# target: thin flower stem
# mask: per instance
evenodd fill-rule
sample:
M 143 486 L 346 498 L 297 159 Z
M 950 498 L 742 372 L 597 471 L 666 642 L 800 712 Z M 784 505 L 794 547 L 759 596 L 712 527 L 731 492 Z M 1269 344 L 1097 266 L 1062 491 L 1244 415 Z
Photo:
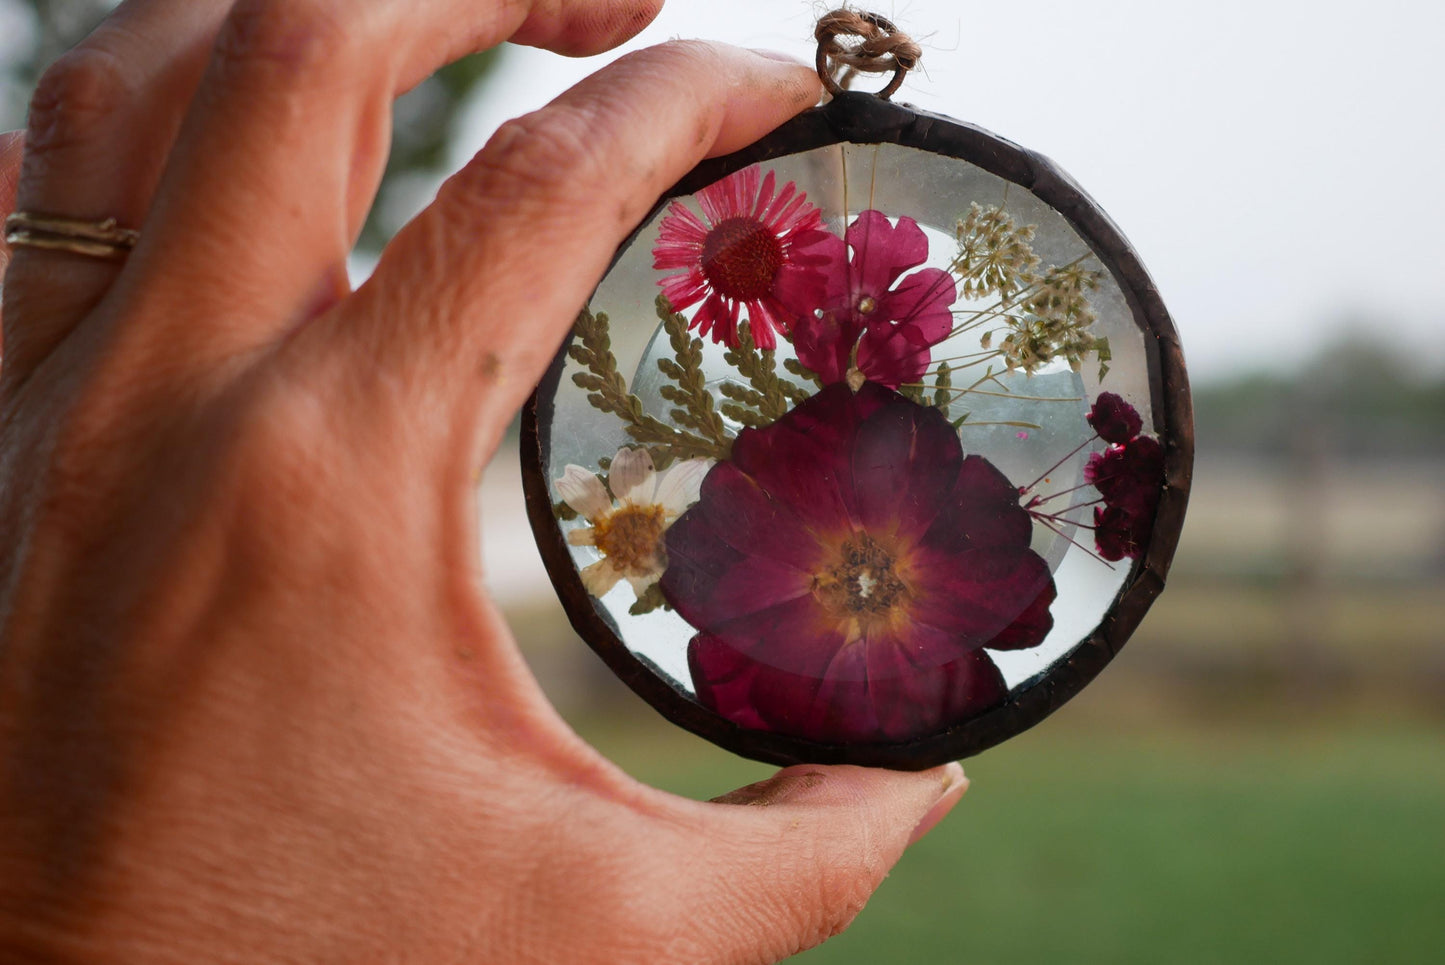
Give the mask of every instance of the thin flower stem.
M 1002 354 L 1001 350 L 997 349 L 990 349 L 977 352 L 940 358 L 932 360 L 936 363 L 961 361 L 966 359 L 983 357 L 984 358 L 995 356 Z
M 877 166 L 878 156 L 881 145 L 874 145 L 874 149 L 871 161 L 870 181 L 869 192 L 869 209 L 873 208 L 875 203 L 876 183 Z
M 1002 388 L 1007 388 L 993 375 L 991 368 L 977 381 L 965 391 L 974 391 L 978 386 L 990 381 L 994 382 Z
M 951 312 L 955 315 L 969 315 L 973 316 L 969 321 L 955 326 L 949 333 L 950 338 L 970 331 L 987 322 L 997 319 L 1008 319 L 1013 318 L 1003 309 L 985 312 L 981 311 L 974 312 L 960 311 Z
M 1041 520 L 1052 520 L 1058 523 L 1077 527 L 1082 529 L 1093 530 L 1097 529 L 1096 526 L 1070 519 L 1062 515 L 1065 510 L 1057 514 L 1043 513 L 1030 510 L 1029 513 L 1033 518 Z
M 1073 487 L 1042 496 L 1038 496 L 1031 502 L 1030 506 L 1036 506 L 1041 505 L 1063 495 L 1094 485 L 1092 482 L 1085 482 Z
M 1021 494 L 1028 493 L 1039 483 L 1085 447 L 1099 437 L 1095 434 L 1075 448 L 1057 462 L 1042 473 L 1032 482 L 1020 490 Z
M 981 422 L 967 421 L 961 424 L 960 428 L 991 426 L 1003 426 L 1037 430 L 1041 429 L 1041 425 L 1018 421 L 995 421 Z
M 1093 558 L 1102 563 L 1111 570 L 1115 569 L 1111 564 L 1096 553 L 1081 544 L 1067 535 L 1051 522 L 1044 519 L 1039 519 L 1040 523 L 1071 544 L 1082 550 Z
M 1007 398 L 1019 401 L 1068 402 L 1082 401 L 1081 397 L 1051 397 L 1023 396 L 1008 392 L 995 392 L 973 388 L 950 390 L 956 398 L 968 394 L 975 394 L 993 397 Z M 932 388 L 927 383 L 901 383 L 902 386 L 924 388 Z
M 965 369 L 989 362 L 991 358 L 1004 353 L 996 351 L 989 354 L 988 356 L 961 363 L 954 368 L 956 372 L 965 370 Z
M 1082 503 L 1075 504 L 1060 511 L 1060 514 L 1067 513 L 1076 510 L 1090 507 L 1106 501 L 1106 497 L 1102 497 Z
M 1037 280 L 1015 293 L 1006 300 L 1001 298 L 989 305 L 974 311 L 975 319 L 971 322 L 956 328 L 950 332 L 950 336 L 960 333 L 977 324 L 982 320 L 981 316 L 992 314 L 1001 317 L 1010 304 L 1019 300 L 1041 286 L 1050 274 L 1066 270 L 1077 266 L 1090 257 L 1090 254 L 1085 254 L 1064 265 L 1052 268 Z

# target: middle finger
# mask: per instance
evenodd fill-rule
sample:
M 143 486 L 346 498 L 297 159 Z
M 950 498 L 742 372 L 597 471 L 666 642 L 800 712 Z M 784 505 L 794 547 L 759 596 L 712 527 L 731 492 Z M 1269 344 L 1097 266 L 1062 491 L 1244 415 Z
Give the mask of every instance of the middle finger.
M 230 4 L 228 0 L 127 0 L 98 29 L 46 71 L 33 97 L 16 210 L 99 222 L 112 217 L 124 227 L 139 227 L 144 220 L 182 118 L 200 78 L 216 29 Z M 7 363 L 13 376 L 36 365 L 54 349 L 114 283 L 121 265 L 57 251 L 24 249 L 15 253 L 14 268 L 7 282 Z
M 137 337 L 143 346 L 162 344 L 196 371 L 261 348 L 316 311 L 317 295 L 343 264 L 384 167 L 392 99 L 446 62 L 511 38 L 567 53 L 594 52 L 618 44 L 648 24 L 661 0 L 433 0 L 418 4 L 393 0 L 238 0 L 219 33 L 214 56 L 182 129 L 126 283 L 144 287 L 154 318 Z

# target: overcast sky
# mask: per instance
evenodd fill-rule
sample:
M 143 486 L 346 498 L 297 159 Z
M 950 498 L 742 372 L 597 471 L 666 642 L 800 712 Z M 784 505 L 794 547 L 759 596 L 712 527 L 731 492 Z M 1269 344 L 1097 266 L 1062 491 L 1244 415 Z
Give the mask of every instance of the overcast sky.
M 1113 0 L 1107 4 L 1037 0 L 1029 4 L 913 0 L 879 9 L 925 43 L 923 71 L 912 76 L 897 99 L 971 121 L 1053 158 L 1074 176 L 1119 223 L 1153 273 L 1181 331 L 1192 370 L 1203 377 L 1263 366 L 1282 367 L 1308 354 L 1315 340 L 1351 321 L 1445 366 L 1445 157 L 1445 3 L 1390 0 L 1362 3 L 1219 0 L 1208 4 Z M 655 23 L 623 50 L 676 37 L 705 37 L 812 57 L 811 24 L 824 6 L 787 0 L 672 0 Z M 468 142 L 458 145 L 458 164 L 504 119 L 537 107 L 617 54 L 575 62 L 527 48 L 511 48 L 473 113 Z
M 1215 0 L 1209 4 L 1148 0 L 1035 0 L 1028 4 L 927 0 L 890 1 L 878 9 L 924 43 L 926 57 L 897 99 L 974 122 L 1051 157 L 1076 177 L 1124 229 L 1156 279 L 1182 333 L 1192 370 L 1201 377 L 1260 367 L 1281 368 L 1309 356 L 1314 342 L 1351 323 L 1440 368 L 1445 362 L 1445 5 L 1437 0 L 1377 0 L 1347 4 L 1332 0 Z M 676 37 L 705 37 L 812 57 L 811 24 L 829 6 L 798 0 L 671 0 L 655 23 L 624 50 Z M 455 148 L 454 167 L 463 162 L 504 119 L 535 108 L 621 52 L 575 61 L 529 48 L 510 48 L 471 112 L 467 135 Z M 0 54 L 24 39 L 12 4 L 0 1 Z

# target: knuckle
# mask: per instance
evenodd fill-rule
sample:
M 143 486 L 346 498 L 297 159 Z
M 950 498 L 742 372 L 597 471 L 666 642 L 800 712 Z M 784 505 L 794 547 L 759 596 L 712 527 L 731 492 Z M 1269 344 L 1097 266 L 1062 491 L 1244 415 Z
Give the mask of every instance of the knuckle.
M 254 72 L 281 74 L 294 79 L 330 69 L 347 58 L 356 47 L 364 31 L 341 21 L 335 5 L 313 0 L 238 0 L 223 25 L 216 43 L 215 58 L 218 69 L 226 74 L 248 74 Z
M 62 56 L 42 75 L 31 101 L 27 150 L 33 156 L 40 156 L 88 140 L 99 126 L 130 98 L 132 91 L 131 77 L 116 57 L 102 47 L 84 44 Z
M 502 200 L 512 205 L 533 200 L 555 203 L 576 198 L 579 193 L 589 194 L 602 173 L 595 152 L 588 146 L 589 119 L 575 109 L 556 106 L 505 122 L 468 166 L 451 179 L 443 190 L 446 195 L 472 201 Z
M 695 67 L 702 73 L 730 69 L 729 65 L 725 62 L 716 43 L 698 39 L 676 38 L 638 52 L 635 56 L 660 74 L 677 74 L 681 69 Z

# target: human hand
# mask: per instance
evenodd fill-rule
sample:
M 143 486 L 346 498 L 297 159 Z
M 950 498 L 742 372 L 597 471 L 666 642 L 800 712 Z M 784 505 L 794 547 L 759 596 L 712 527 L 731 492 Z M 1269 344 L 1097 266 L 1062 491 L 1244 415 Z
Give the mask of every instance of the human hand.
M 957 801 L 967 785 L 957 765 L 917 774 L 801 766 L 716 804 L 687 801 L 635 783 L 574 736 L 545 701 L 480 581 L 473 481 L 623 238 L 659 193 L 705 155 L 738 149 L 817 99 L 812 71 L 721 46 L 675 42 L 624 57 L 535 114 L 506 125 L 388 249 L 370 282 L 350 293 L 344 263 L 384 167 L 391 99 L 445 61 L 508 38 L 577 55 L 621 43 L 656 13 L 650 0 L 539 3 L 370 0 L 132 0 L 45 77 L 35 98 L 18 209 L 143 226 L 142 243 L 122 265 L 22 247 L 5 279 L 0 418 L 0 959 L 68 962 L 770 962 L 820 941 L 848 923 L 907 845 Z

